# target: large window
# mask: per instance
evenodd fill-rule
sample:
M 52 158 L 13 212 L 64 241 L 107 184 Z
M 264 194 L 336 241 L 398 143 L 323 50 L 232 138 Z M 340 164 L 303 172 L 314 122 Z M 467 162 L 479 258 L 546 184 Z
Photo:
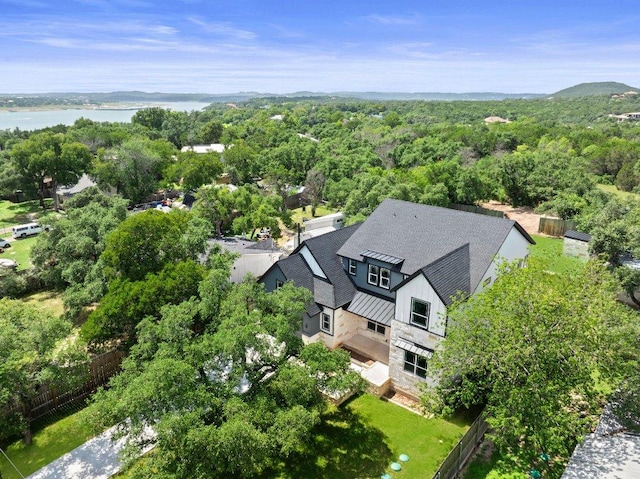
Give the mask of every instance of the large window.
M 411 309 L 411 314 L 410 323 L 419 326 L 426 329 L 428 328 L 429 321 L 430 307 L 430 303 L 416 299 L 417 298 L 412 298 Z
M 353 259 L 348 259 L 348 271 L 350 275 L 356 275 L 357 269 L 357 264 L 355 260 Z
M 427 360 L 423 357 L 409 351 L 404 350 L 404 370 L 410 373 L 422 378 L 426 378 L 427 364 Z
M 369 264 L 368 269 L 368 283 L 372 285 L 378 286 L 385 289 L 390 289 L 390 282 L 391 274 L 389 269 L 377 266 L 378 265 Z
M 324 332 L 329 334 L 333 334 L 332 321 L 332 319 L 330 315 L 325 313 L 321 313 L 321 320 L 320 329 Z

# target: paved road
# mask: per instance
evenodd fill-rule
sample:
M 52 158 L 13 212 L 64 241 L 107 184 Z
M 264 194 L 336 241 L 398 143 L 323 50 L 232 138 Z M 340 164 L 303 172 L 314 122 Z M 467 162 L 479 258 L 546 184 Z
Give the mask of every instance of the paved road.
M 115 426 L 51 463 L 28 477 L 26 479 L 106 479 L 117 473 L 121 467 L 121 463 L 117 455 L 124 448 L 125 439 L 123 438 L 115 442 L 111 439 Z

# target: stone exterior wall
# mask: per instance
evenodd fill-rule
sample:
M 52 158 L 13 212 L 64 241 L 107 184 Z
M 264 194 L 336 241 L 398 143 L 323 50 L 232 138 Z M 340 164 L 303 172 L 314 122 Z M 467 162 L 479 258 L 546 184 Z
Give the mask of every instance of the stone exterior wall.
M 589 260 L 588 242 L 578 240 L 570 238 L 565 237 L 563 243 L 563 255 L 573 257 L 577 257 L 585 260 Z
M 417 398 L 420 394 L 417 384 L 426 382 L 432 385 L 436 384 L 435 378 L 429 376 L 429 364 L 427 361 L 427 380 L 404 371 L 404 350 L 394 345 L 395 340 L 402 339 L 410 341 L 433 348 L 440 338 L 427 332 L 396 320 L 393 320 L 391 330 L 391 339 L 389 361 L 389 375 L 392 381 L 392 388 L 395 390 Z M 430 336 L 429 341 L 423 341 L 422 337 L 425 334 Z

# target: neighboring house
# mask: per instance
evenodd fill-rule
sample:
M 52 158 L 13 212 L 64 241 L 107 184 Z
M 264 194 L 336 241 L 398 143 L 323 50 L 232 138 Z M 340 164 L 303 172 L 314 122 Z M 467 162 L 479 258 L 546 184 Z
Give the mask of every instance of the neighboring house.
M 343 227 L 344 219 L 343 213 L 339 212 L 320 217 L 309 219 L 304 219 L 299 231 L 295 234 L 293 238 L 284 245 L 284 249 L 290 252 L 299 246 L 299 244 L 311 238 L 325 234 L 334 231 Z
M 589 234 L 573 230 L 569 230 L 565 232 L 563 240 L 563 255 L 572 257 L 576 257 L 587 260 L 589 259 L 589 244 L 591 237 Z
M 97 185 L 85 172 L 75 185 L 70 185 L 66 186 L 58 187 L 57 192 L 58 198 L 60 203 L 62 203 L 76 194 L 86 189 Z
M 240 283 L 248 273 L 256 277 L 260 277 L 275 263 L 284 256 L 284 252 L 276 246 L 271 238 L 258 242 L 236 237 L 224 237 L 226 238 L 208 240 L 210 245 L 218 245 L 224 250 L 239 254 L 238 258 L 234 262 L 230 276 L 230 280 L 234 283 Z
M 225 144 L 202 144 L 200 145 L 196 145 L 186 146 L 182 147 L 181 152 L 185 152 L 192 151 L 198 154 L 203 154 L 207 153 L 214 152 L 221 154 L 225 151 Z
M 433 380 L 427 372 L 429 360 L 438 342 L 447 335 L 447 309 L 458 295 L 466 297 L 479 292 L 494 281 L 501 261 L 525 260 L 529 245 L 535 243 L 518 223 L 512 220 L 395 200 L 387 198 L 364 223 L 343 228 L 305 241 L 288 257 L 273 265 L 261 279 L 268 291 L 272 291 L 288 280 L 313 292 L 314 300 L 304 315 L 301 333 L 305 342 L 321 341 L 330 348 L 344 347 L 357 354 L 388 366 L 389 386 L 413 396 L 420 394 L 416 382 Z

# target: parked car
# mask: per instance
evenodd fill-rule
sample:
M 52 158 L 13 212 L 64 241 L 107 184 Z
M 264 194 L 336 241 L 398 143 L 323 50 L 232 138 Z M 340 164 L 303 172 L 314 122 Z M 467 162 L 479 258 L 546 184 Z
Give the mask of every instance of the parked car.
M 0 249 L 3 249 L 11 247 L 11 245 L 9 241 L 5 239 L 0 239 Z
M 26 224 L 20 225 L 12 227 L 12 234 L 13 238 L 24 238 L 28 236 L 35 235 L 43 231 L 48 231 L 50 227 L 46 226 L 42 226 L 37 223 L 30 223 Z

